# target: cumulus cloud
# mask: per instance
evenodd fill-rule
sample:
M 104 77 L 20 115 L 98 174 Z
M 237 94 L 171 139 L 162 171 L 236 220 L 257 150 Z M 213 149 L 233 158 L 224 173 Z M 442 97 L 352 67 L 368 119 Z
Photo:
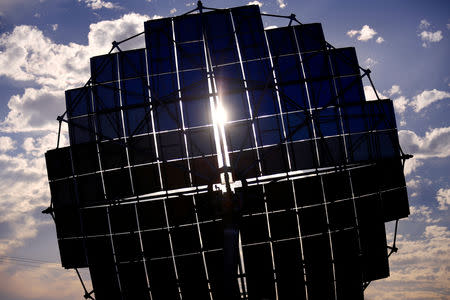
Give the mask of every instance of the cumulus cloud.
M 176 8 L 172 8 L 170 11 L 170 14 L 172 14 L 176 13 L 177 9 Z
M 419 28 L 421 29 L 425 29 L 429 27 L 430 27 L 431 24 L 425 19 L 423 19 L 420 21 Z
M 57 24 L 52 24 L 54 25 L 50 25 L 52 26 L 52 30 L 55 31 L 57 30 L 59 25 Z
M 377 33 L 375 30 L 368 25 L 364 25 L 361 29 L 362 30 L 353 30 L 353 29 L 347 32 L 348 37 L 352 37 L 357 36 L 357 40 L 365 42 L 373 38 Z M 381 42 L 385 40 L 381 38 L 382 40 Z
M 385 41 L 383 37 L 379 36 L 378 38 L 377 36 L 376 43 L 380 44 L 384 42 Z
M 74 43 L 64 44 L 56 44 L 35 27 L 23 25 L 15 27 L 13 31 L 0 36 L 0 76 L 5 76 L 17 81 L 29 81 L 33 88 L 27 88 L 22 95 L 15 95 L 10 98 L 8 105 L 9 111 L 6 117 L 0 124 L 0 129 L 9 132 L 14 132 L 44 130 L 55 129 L 56 124 L 55 120 L 56 116 L 64 111 L 64 90 L 81 86 L 89 79 L 89 57 L 96 55 L 105 54 L 110 50 L 112 41 L 120 41 L 133 35 L 143 31 L 143 22 L 151 18 L 149 16 L 132 13 L 124 15 L 120 19 L 102 21 L 90 25 L 87 46 Z M 142 36 L 120 45 L 122 50 L 144 47 L 144 39 Z M 152 16 L 157 19 L 160 16 Z
M 437 191 L 436 195 L 436 199 L 439 205 L 438 208 L 440 210 L 448 210 L 448 206 L 450 206 L 450 189 L 447 189 L 441 188 Z
M 410 130 L 400 130 L 399 133 L 400 144 L 401 144 L 405 152 L 413 154 L 416 159 L 439 158 L 444 158 L 450 156 L 450 127 L 445 127 L 443 128 L 435 128 L 431 130 L 427 131 L 423 137 L 419 136 L 414 132 Z
M 419 35 L 422 41 L 423 41 L 422 45 L 425 49 L 426 48 L 428 47 L 430 43 L 436 43 L 442 40 L 443 38 L 442 32 L 443 31 L 439 30 L 435 32 L 427 31 L 422 31 Z
M 421 93 L 413 98 L 413 100 L 411 104 L 416 112 L 418 112 L 435 102 L 441 100 L 450 98 L 450 92 L 437 90 L 438 89 L 435 89 L 431 90 L 425 90 Z
M 389 96 L 392 96 L 397 94 L 401 94 L 402 92 L 399 85 L 392 85 L 392 87 L 388 90 L 386 91 Z
M 263 3 L 259 1 L 251 1 L 250 3 L 249 1 L 247 5 L 258 5 L 260 7 L 264 6 L 263 5 Z
M 365 291 L 366 298 L 374 300 L 416 299 L 446 299 L 450 293 L 450 289 L 448 285 L 448 272 L 450 268 L 450 262 L 448 258 L 448 253 L 450 253 L 450 233 L 447 227 L 437 225 L 426 224 L 422 235 L 417 239 L 412 239 L 407 236 L 397 235 L 397 245 L 400 249 L 398 254 L 395 254 L 390 257 L 390 277 L 382 280 L 373 282 Z
M 412 174 L 418 168 L 423 165 L 423 162 L 420 160 L 414 157 L 405 162 L 404 173 L 406 175 Z
M 398 98 L 393 99 L 393 104 L 396 112 L 400 113 L 398 114 L 403 114 L 405 111 L 407 107 L 408 103 L 409 102 L 407 98 L 403 96 L 396 97 Z
M 277 0 L 278 6 L 283 9 L 284 8 L 288 5 L 287 4 L 286 5 L 285 0 Z
M 16 149 L 16 143 L 11 137 L 7 136 L 1 136 L 0 139 L 0 153 L 5 152 L 7 152 Z
M 365 85 L 364 88 L 365 98 L 369 101 L 373 100 L 377 100 L 377 98 L 374 89 L 373 90 L 372 86 L 369 86 Z M 388 97 L 384 95 L 379 91 L 378 90 L 376 91 L 380 99 L 387 99 Z
M 378 64 L 378 61 L 375 60 L 369 57 L 370 58 L 367 58 L 364 62 L 365 69 L 366 68 L 371 68 L 377 64 Z
M 120 8 L 118 5 L 111 2 L 100 0 L 78 0 L 78 2 L 83 2 L 87 5 L 86 6 L 94 10 L 105 8 L 109 9 Z
M 408 217 L 408 221 L 415 222 L 422 222 L 428 224 L 433 224 L 437 223 L 442 220 L 438 218 L 434 218 L 433 215 L 432 209 L 430 207 L 423 205 L 419 205 L 421 206 L 410 206 L 410 216 Z

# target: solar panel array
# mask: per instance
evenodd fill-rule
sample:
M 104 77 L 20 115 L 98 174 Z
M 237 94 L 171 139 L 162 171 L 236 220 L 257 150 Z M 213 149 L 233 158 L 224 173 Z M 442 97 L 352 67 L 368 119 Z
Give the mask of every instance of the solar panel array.
M 47 165 L 62 263 L 65 268 L 89 267 L 97 300 L 106 299 L 222 299 L 224 292 L 224 246 L 223 201 L 220 186 L 223 182 L 223 166 L 228 164 L 234 180 L 234 200 L 240 206 L 239 273 L 233 292 L 237 298 L 268 299 L 363 299 L 363 282 L 387 277 L 389 273 L 384 222 L 406 217 L 409 212 L 393 108 L 391 100 L 365 101 L 357 58 L 353 48 L 331 49 L 325 42 L 320 24 L 309 24 L 264 30 L 258 6 L 248 6 L 149 21 L 145 23 L 146 48 L 95 57 L 91 59 L 92 84 L 66 92 L 70 141 L 70 146 L 46 152 Z M 222 142 L 213 112 L 219 101 L 227 112 Z

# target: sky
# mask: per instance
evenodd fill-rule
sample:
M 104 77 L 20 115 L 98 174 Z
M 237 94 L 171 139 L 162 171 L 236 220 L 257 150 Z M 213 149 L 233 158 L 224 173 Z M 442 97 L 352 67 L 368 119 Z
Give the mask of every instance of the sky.
M 0 300 L 47 299 L 70 300 L 83 299 L 82 287 L 74 272 L 61 268 L 54 224 L 49 216 L 40 213 L 51 203 L 44 159 L 44 152 L 56 147 L 58 124 L 55 118 L 65 110 L 64 90 L 81 86 L 89 79 L 89 57 L 109 52 L 113 40 L 118 41 L 142 31 L 144 20 L 181 14 L 195 8 L 196 4 L 191 1 L 169 0 L 0 0 Z M 225 1 L 228 7 L 257 4 L 263 12 L 284 15 L 295 14 L 302 23 L 321 22 L 328 42 L 337 47 L 355 46 L 360 65 L 369 68 L 378 93 L 394 102 L 401 145 L 405 153 L 413 154 L 414 158 L 407 161 L 405 167 L 411 214 L 409 218 L 400 221 L 397 237 L 398 252 L 390 257 L 391 277 L 370 284 L 366 291 L 366 299 L 450 299 L 450 117 L 450 2 L 434 0 L 424 1 L 409 0 L 385 1 L 342 0 L 338 1 L 324 0 L 306 1 L 280 0 L 242 1 Z M 286 19 L 263 18 L 265 27 L 287 25 Z M 144 46 L 142 37 L 126 44 L 122 49 L 130 49 Z M 206 0 L 202 3 L 208 7 L 222 8 L 224 1 Z M 393 223 L 386 224 L 389 245 L 393 237 Z M 373 90 L 366 88 L 366 98 L 374 99 Z M 63 133 L 61 143 L 67 145 L 67 135 Z M 87 272 L 81 272 L 89 284 Z

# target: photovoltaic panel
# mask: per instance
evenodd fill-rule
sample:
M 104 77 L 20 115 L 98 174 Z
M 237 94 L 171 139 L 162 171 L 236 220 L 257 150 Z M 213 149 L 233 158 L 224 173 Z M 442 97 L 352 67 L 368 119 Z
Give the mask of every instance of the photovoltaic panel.
M 390 100 L 366 101 L 355 48 L 333 48 L 325 41 L 321 24 L 303 24 L 264 30 L 258 6 L 254 5 L 145 21 L 145 48 L 102 55 L 91 59 L 91 80 L 87 86 L 66 91 L 67 120 L 69 127 L 70 146 L 46 152 L 47 167 L 62 264 L 67 268 L 89 267 L 96 299 L 225 299 L 363 299 L 363 283 L 389 276 L 385 222 L 407 217 L 409 211 L 393 106 Z M 237 254 L 234 284 L 227 283 L 230 248 L 235 249 Z M 221 106 L 226 112 L 226 118 L 217 114 Z M 234 232 L 235 244 L 230 246 L 230 232 Z

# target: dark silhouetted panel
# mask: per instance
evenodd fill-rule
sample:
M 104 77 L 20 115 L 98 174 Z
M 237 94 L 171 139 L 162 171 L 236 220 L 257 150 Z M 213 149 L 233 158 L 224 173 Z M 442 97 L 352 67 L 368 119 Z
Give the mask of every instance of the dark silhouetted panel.
M 214 140 L 214 133 L 212 127 L 204 127 L 202 128 L 191 129 L 186 132 L 188 147 L 189 154 L 192 158 L 192 156 L 200 156 L 209 155 L 215 153 L 216 151 Z
M 349 175 L 347 171 L 342 172 L 327 174 L 322 177 L 324 186 L 325 196 L 327 202 L 331 202 L 335 200 L 346 199 L 351 197 L 351 191 Z
M 113 233 L 128 232 L 134 232 L 138 230 L 136 218 L 135 204 L 118 204 L 120 205 L 109 206 L 109 214 L 111 225 L 111 230 Z
M 134 191 L 136 195 L 142 195 L 154 192 L 161 190 L 159 174 L 158 167 L 155 163 L 151 165 L 149 165 L 134 167 L 132 169 Z
M 289 172 L 289 166 L 287 160 L 286 147 L 282 146 L 271 146 L 269 147 L 265 147 L 260 150 L 260 158 L 262 165 L 262 171 L 263 175 L 269 175 L 278 173 Z
M 140 229 L 142 230 L 151 229 L 162 228 L 167 226 L 163 201 L 161 200 L 152 201 L 142 202 L 138 203 L 137 206 L 139 221 Z
M 407 217 L 410 214 L 408 200 L 406 187 L 402 187 L 398 189 L 386 191 L 381 194 L 382 199 L 383 213 L 385 222 L 396 220 Z
M 136 233 L 128 233 L 126 234 L 119 234 L 113 235 L 113 241 L 115 250 L 116 260 L 119 262 L 137 261 L 142 259 L 142 251 L 141 251 L 139 235 Z
M 118 54 L 119 58 L 120 70 L 120 75 L 121 79 L 130 78 L 134 78 L 144 76 L 146 75 L 145 49 L 134 49 L 136 50 L 124 51 L 120 51 Z
M 381 204 L 381 200 L 378 195 L 373 195 L 356 199 L 356 205 L 359 223 L 359 230 L 362 255 L 362 261 L 363 277 L 365 281 L 369 281 L 384 278 L 389 276 L 389 268 L 387 254 L 386 234 L 385 230 L 383 214 Z
M 197 186 L 199 185 L 203 185 L 216 183 L 220 181 L 218 169 L 217 156 L 210 156 L 212 157 L 199 158 L 191 159 L 190 162 L 191 172 L 193 184 Z
M 278 212 L 269 214 L 269 218 L 271 231 L 271 235 L 272 239 L 276 240 L 290 238 L 298 237 L 299 233 L 297 221 L 297 216 L 295 211 L 287 211 L 283 212 Z
M 302 52 L 319 51 L 324 49 L 325 45 L 325 41 L 323 32 L 322 27 L 320 23 L 313 23 L 309 24 L 306 24 L 294 27 L 295 33 L 297 38 L 299 49 Z
M 270 248 L 268 244 L 264 244 L 262 245 L 248 246 L 243 248 L 243 252 L 245 263 L 246 280 L 247 284 L 249 298 L 262 299 L 275 299 L 275 287 L 274 282 L 271 252 Z
M 356 230 L 347 230 L 334 233 L 331 235 L 333 246 L 333 252 L 336 280 L 336 290 L 338 299 L 349 299 L 362 300 L 363 298 L 362 280 L 359 253 L 358 237 Z
M 292 185 L 291 181 L 285 181 L 283 182 L 279 182 L 271 183 L 264 185 L 265 193 L 266 193 L 268 209 L 269 211 L 282 210 L 296 207 L 295 204 Z
M 172 132 L 162 133 L 157 136 L 157 140 L 159 148 L 159 153 L 163 161 L 182 158 L 185 157 L 185 149 L 183 136 L 180 131 L 174 131 Z
M 223 225 L 221 221 L 215 221 L 211 222 L 208 222 L 200 224 L 200 228 L 202 239 L 204 250 L 210 250 L 219 249 L 223 248 L 224 236 L 223 229 L 224 231 Z
M 143 136 L 133 137 L 128 139 L 128 149 L 130 160 L 131 165 L 141 164 L 156 161 L 155 143 L 152 135 L 147 135 Z
M 85 87 L 81 88 L 73 89 L 65 92 L 67 112 L 69 118 L 86 115 L 92 112 L 91 92 L 92 92 L 91 88 Z
M 265 204 L 263 191 L 263 187 L 260 185 L 255 185 L 251 186 L 245 186 L 242 188 L 236 188 L 236 194 L 241 203 L 242 203 L 241 212 L 244 215 L 249 214 L 260 213 L 265 212 Z M 269 193 L 266 188 L 266 193 L 269 198 Z
M 176 226 L 186 224 L 190 224 L 195 223 L 195 216 L 194 205 L 192 196 L 180 196 L 178 197 L 170 198 L 166 199 L 166 204 L 169 222 L 169 226 Z
M 57 237 L 59 238 L 74 237 L 78 237 L 82 236 L 82 229 L 80 221 L 80 216 L 77 208 L 72 207 L 66 208 L 59 208 L 55 207 L 55 221 L 57 232 Z
M 160 260 L 153 260 L 147 261 L 147 267 L 152 297 L 154 300 L 173 299 L 179 299 L 176 279 L 175 272 L 172 259 L 162 259 Z
M 202 256 L 199 254 L 194 255 L 190 255 L 178 257 L 176 259 L 177 271 L 180 283 L 180 287 L 183 299 L 210 299 L 208 288 L 208 284 L 206 278 L 205 270 L 204 269 Z
M 352 227 L 356 227 L 356 223 L 355 210 L 354 205 L 352 200 L 343 200 L 345 201 L 340 201 L 327 204 L 327 209 L 330 226 L 330 230 L 334 230 L 347 228 Z
M 76 178 L 77 182 L 78 197 L 80 205 L 87 206 L 102 202 L 105 200 L 102 181 L 99 173 L 89 175 L 79 176 Z
M 277 279 L 277 283 L 278 299 L 282 300 L 286 299 L 306 299 L 306 295 L 304 278 L 303 265 L 299 240 L 291 240 L 289 241 L 281 241 L 273 244 L 273 249 L 276 275 Z
M 200 243 L 197 226 L 195 225 L 189 225 L 187 226 L 182 226 L 171 229 L 172 240 L 173 246 L 173 250 L 175 255 L 192 253 L 200 252 Z
M 167 257 L 171 256 L 171 253 L 169 239 L 169 235 L 167 229 L 162 230 L 155 230 L 143 232 L 142 231 L 141 235 L 143 246 L 144 254 L 147 260 L 148 259 L 163 257 Z
M 323 233 L 327 231 L 327 223 L 324 204 L 323 205 L 315 206 L 303 208 L 299 211 L 300 229 L 301 228 L 302 235 L 311 235 L 316 234 Z
M 302 242 L 304 254 L 306 274 L 306 283 L 308 294 L 308 299 L 314 300 L 327 299 L 334 299 L 334 289 L 333 278 L 332 261 L 329 238 L 325 233 L 321 235 L 305 238 L 304 238 Z
M 48 178 L 50 180 L 58 179 L 74 175 L 73 174 L 72 169 L 72 161 L 70 153 L 70 147 L 65 147 L 63 148 L 59 148 L 47 151 L 45 154 L 47 170 Z
M 83 117 L 73 118 L 68 121 L 70 142 L 72 146 L 78 144 L 87 143 L 95 141 L 95 137 L 94 124 L 93 120 L 91 116 L 85 116 Z
M 290 156 L 292 163 L 292 169 L 296 170 L 309 169 L 315 168 L 318 165 L 317 160 L 316 151 L 314 141 L 309 140 L 309 141 L 296 142 L 289 145 Z
M 99 170 L 99 165 L 98 161 L 97 146 L 93 143 L 87 143 L 83 144 L 72 146 L 72 155 L 75 174 L 77 175 L 87 173 L 94 172 Z
M 76 207 L 77 201 L 75 195 L 75 183 L 73 178 L 69 178 L 67 179 L 50 182 L 50 186 L 51 198 L 54 208 L 61 208 L 65 207 L 72 208 Z
M 108 200 L 114 200 L 118 198 L 128 197 L 132 195 L 131 183 L 129 169 L 128 168 L 106 172 L 103 173 L 105 186 L 106 194 Z
M 269 240 L 266 215 L 264 214 L 260 214 L 262 215 L 245 216 L 241 218 L 240 229 L 243 245 L 248 244 L 255 243 L 264 242 Z
M 149 67 L 149 74 L 158 74 L 175 71 L 175 66 L 173 42 L 172 28 L 170 19 L 166 18 L 167 19 L 160 19 L 144 22 L 146 43 L 146 48 L 150 48 L 149 55 L 149 60 L 152 62 Z
M 161 164 L 161 169 L 164 188 L 169 190 L 179 188 L 186 187 L 189 183 L 189 172 L 188 168 L 187 161 L 183 160 L 179 160 L 177 161 L 169 162 Z
M 316 176 L 311 177 L 307 177 L 295 180 L 294 184 L 296 196 L 297 206 L 300 207 L 323 203 L 323 198 L 321 182 L 320 178 Z
M 94 83 L 99 83 L 117 80 L 117 54 L 107 54 L 109 55 L 104 55 L 91 58 L 91 74 L 93 78 Z
M 233 172 L 233 176 L 238 179 L 249 178 L 258 176 L 258 167 L 257 160 L 256 151 L 252 150 L 246 150 L 248 151 L 243 151 L 232 153 L 230 155 L 231 164 Z
M 131 263 L 118 264 L 118 270 L 120 275 L 120 279 L 121 289 L 125 300 L 126 299 L 139 299 L 146 300 L 150 299 L 150 295 L 149 290 L 147 283 L 145 271 L 144 264 L 143 262 L 135 262 Z
M 88 267 L 85 250 L 85 243 L 84 239 L 59 239 L 58 242 L 59 250 L 60 248 L 61 263 L 63 267 L 68 269 L 71 268 L 79 268 Z
M 125 140 L 117 140 L 115 141 L 104 142 L 99 144 L 101 162 L 102 164 L 102 168 L 104 169 L 121 168 L 128 165 L 125 144 Z
M 198 217 L 199 217 L 199 221 L 202 221 L 218 219 L 220 216 L 221 205 L 219 196 L 221 192 L 214 192 L 210 192 L 204 193 L 194 195 Z
M 84 233 L 89 236 L 92 235 L 105 235 L 110 233 L 108 218 L 107 213 L 107 209 L 104 207 L 100 207 L 96 208 L 83 209 L 81 212 L 82 218 L 82 224 Z
M 227 125 L 227 132 L 226 130 L 228 150 L 238 150 L 251 148 L 254 144 L 253 139 L 253 134 L 251 125 L 247 122 L 241 122 Z

